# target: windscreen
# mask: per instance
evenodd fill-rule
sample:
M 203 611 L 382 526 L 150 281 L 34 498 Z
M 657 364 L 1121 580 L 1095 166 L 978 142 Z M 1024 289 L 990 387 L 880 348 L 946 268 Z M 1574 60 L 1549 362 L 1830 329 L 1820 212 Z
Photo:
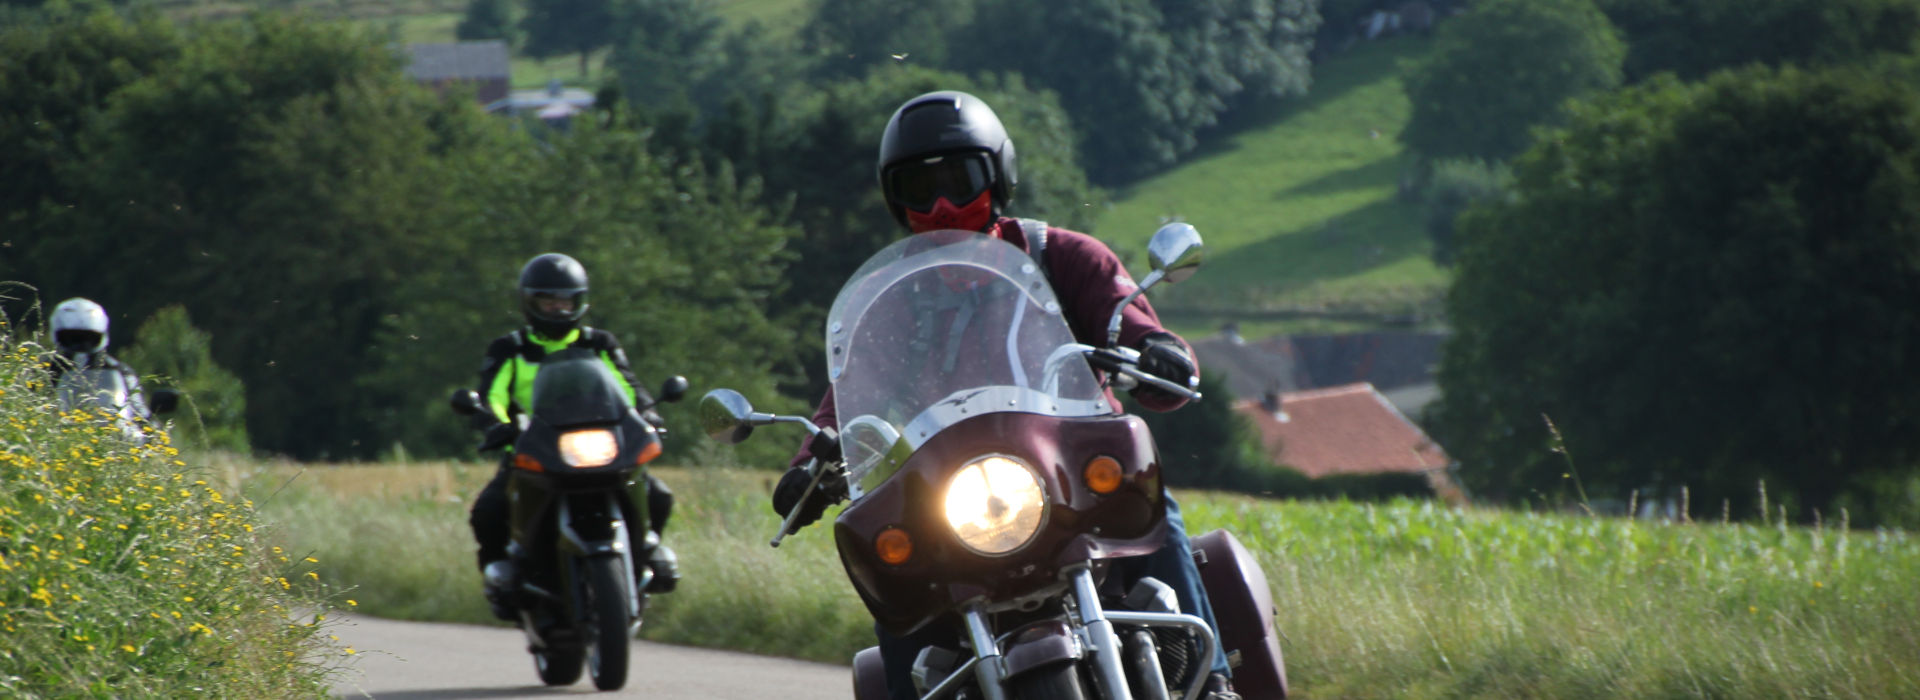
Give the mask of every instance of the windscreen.
M 953 423 L 986 413 L 1015 412 L 1062 416 L 1092 416 L 1112 413 L 1103 389 L 1084 360 L 1045 275 L 1024 251 L 1003 241 L 972 232 L 942 231 L 913 235 L 882 250 L 856 272 L 838 296 L 828 318 L 826 345 L 829 376 L 833 383 L 843 449 L 856 495 L 883 481 L 913 450 Z
M 536 419 L 557 427 L 618 422 L 631 407 L 629 400 L 612 368 L 593 351 L 580 348 L 572 348 L 550 355 L 541 361 L 534 383 L 532 416 Z

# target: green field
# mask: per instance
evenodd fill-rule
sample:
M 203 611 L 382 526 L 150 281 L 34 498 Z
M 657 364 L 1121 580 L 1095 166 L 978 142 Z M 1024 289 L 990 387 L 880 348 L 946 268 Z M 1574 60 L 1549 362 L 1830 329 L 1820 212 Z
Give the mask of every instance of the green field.
M 1450 508 L 1430 503 L 1279 502 L 1213 493 L 1182 493 L 1191 531 L 1229 527 L 1261 560 L 1277 603 L 1288 670 L 1299 697 L 1636 697 L 1920 697 L 1920 603 L 1911 584 L 1920 571 L 1920 541 L 1902 532 L 1856 532 L 1833 527 L 1668 522 Z M 722 469 L 661 469 L 680 502 L 669 534 L 687 576 L 678 592 L 656 598 L 641 636 L 658 641 L 751 650 L 842 663 L 871 640 L 870 622 L 842 575 L 823 527 L 805 529 L 777 551 L 765 545 L 775 522 L 766 504 L 772 473 Z M 350 584 L 363 612 L 392 617 L 487 622 L 465 522 L 467 502 L 492 467 L 477 463 L 256 468 L 236 462 L 228 469 L 283 534 L 322 561 L 325 579 Z
M 1200 153 L 1174 169 L 1117 192 L 1115 204 L 1098 219 L 1097 232 L 1121 249 L 1143 250 L 1148 235 L 1165 220 L 1183 220 L 1197 226 L 1209 245 L 1207 267 L 1189 283 L 1156 294 L 1156 303 L 1175 325 L 1189 331 L 1222 320 L 1258 321 L 1280 311 L 1353 310 L 1401 313 L 1431 307 L 1448 282 L 1448 275 L 1429 260 L 1430 245 L 1421 226 L 1422 207 L 1395 194 L 1411 163 L 1396 139 L 1410 110 L 1399 79 L 1403 64 L 1424 54 L 1426 39 L 1404 38 L 1362 44 L 1317 66 L 1309 96 L 1268 108 L 1267 113 L 1237 116 L 1238 130 L 1210 137 Z

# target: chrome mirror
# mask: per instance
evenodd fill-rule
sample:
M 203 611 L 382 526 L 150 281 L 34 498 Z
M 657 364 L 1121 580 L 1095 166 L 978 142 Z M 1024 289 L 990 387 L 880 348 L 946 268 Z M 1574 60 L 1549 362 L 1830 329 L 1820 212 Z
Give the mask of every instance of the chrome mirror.
M 702 397 L 697 410 L 699 422 L 703 430 L 712 438 L 730 444 L 738 444 L 750 435 L 754 426 L 750 421 L 753 416 L 752 404 L 737 391 L 723 388 L 710 391 Z
M 1149 263 L 1153 271 L 1160 272 L 1165 282 L 1176 283 L 1191 277 L 1203 261 L 1204 248 L 1200 234 L 1192 225 L 1182 222 L 1174 222 L 1161 227 L 1152 237 L 1148 246 Z

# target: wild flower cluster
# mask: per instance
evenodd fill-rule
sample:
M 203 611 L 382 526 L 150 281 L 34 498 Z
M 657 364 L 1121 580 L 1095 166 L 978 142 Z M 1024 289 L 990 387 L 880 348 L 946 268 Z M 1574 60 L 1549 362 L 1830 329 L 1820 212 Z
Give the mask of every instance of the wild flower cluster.
M 319 696 L 325 692 L 327 671 L 345 651 L 329 647 L 324 629 L 324 603 L 313 564 L 259 539 L 254 504 L 213 484 L 172 446 L 166 432 L 148 426 L 144 441 L 126 439 L 106 417 L 83 410 L 61 412 L 52 402 L 38 345 L 4 336 L 0 326 L 0 635 L 0 695 L 11 697 L 98 697 L 199 695 L 253 697 Z

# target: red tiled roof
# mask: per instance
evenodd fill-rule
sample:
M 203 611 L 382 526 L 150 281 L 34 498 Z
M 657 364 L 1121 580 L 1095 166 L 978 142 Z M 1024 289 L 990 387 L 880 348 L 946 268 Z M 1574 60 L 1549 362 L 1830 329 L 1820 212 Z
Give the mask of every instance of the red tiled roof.
M 1256 399 L 1237 401 L 1234 408 L 1251 419 L 1274 460 L 1314 478 L 1334 474 L 1393 472 L 1425 472 L 1445 467 L 1450 460 L 1443 450 L 1385 399 L 1371 384 L 1362 382 L 1335 387 L 1280 394 L 1281 416 L 1277 416 Z

